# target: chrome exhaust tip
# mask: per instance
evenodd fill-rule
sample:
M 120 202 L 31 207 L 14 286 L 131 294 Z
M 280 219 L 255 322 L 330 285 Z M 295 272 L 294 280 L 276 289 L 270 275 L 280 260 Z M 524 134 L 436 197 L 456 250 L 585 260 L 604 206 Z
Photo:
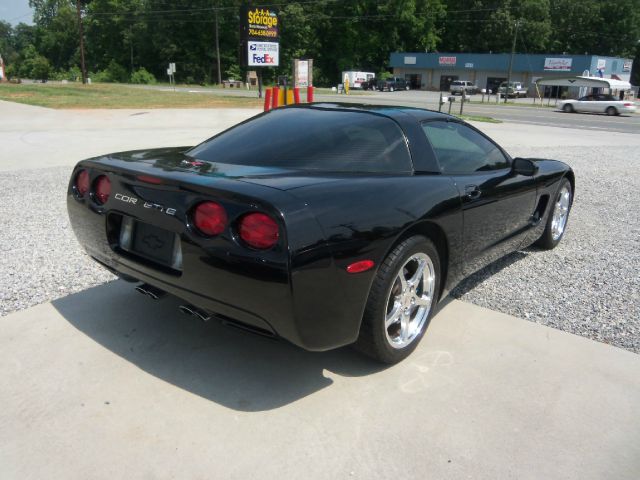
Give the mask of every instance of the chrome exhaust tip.
M 146 295 L 150 297 L 154 300 L 158 300 L 166 295 L 166 292 L 148 284 L 141 284 L 143 285 L 135 286 L 135 290 L 142 294 Z
M 180 312 L 187 315 L 193 316 L 199 319 L 204 322 L 205 322 L 211 319 L 211 315 L 206 312 L 195 307 L 191 305 L 180 305 L 179 308 Z

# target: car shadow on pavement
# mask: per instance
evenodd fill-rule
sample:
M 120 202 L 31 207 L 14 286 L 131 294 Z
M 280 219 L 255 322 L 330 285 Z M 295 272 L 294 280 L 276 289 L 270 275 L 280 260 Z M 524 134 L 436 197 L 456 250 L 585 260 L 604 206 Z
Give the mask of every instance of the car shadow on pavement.
M 450 292 L 450 296 L 454 298 L 458 298 L 472 290 L 489 278 L 515 263 L 527 257 L 529 253 L 540 250 L 535 247 L 529 247 L 520 251 L 516 251 L 505 256 L 497 260 L 467 277 L 463 280 Z
M 215 320 L 204 322 L 180 313 L 178 307 L 182 302 L 171 296 L 155 301 L 134 291 L 134 285 L 121 281 L 116 281 L 53 301 L 53 305 L 68 322 L 99 344 L 150 374 L 183 389 L 232 409 L 244 411 L 263 411 L 280 407 L 305 397 L 331 385 L 334 381 L 323 374 L 325 370 L 341 376 L 363 376 L 382 371 L 385 367 L 366 358 L 347 348 L 326 352 L 307 352 L 284 341 L 267 338 L 225 326 Z

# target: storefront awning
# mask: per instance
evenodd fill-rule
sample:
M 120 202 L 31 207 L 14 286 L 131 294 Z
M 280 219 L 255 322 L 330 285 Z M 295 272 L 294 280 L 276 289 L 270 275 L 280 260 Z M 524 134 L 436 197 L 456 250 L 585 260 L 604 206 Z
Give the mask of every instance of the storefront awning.
M 629 82 L 607 78 L 580 76 L 575 76 L 571 77 L 545 77 L 536 80 L 536 84 L 540 86 L 556 86 L 579 87 L 602 88 L 608 88 L 614 90 L 626 90 L 631 88 L 631 84 Z

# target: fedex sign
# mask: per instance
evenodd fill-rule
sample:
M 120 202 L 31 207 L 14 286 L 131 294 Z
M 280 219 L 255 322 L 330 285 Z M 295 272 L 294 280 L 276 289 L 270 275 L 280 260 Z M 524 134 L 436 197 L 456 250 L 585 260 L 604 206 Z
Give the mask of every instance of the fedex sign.
M 279 66 L 279 43 L 275 42 L 269 42 L 249 41 L 247 51 L 248 56 L 247 61 L 248 66 Z

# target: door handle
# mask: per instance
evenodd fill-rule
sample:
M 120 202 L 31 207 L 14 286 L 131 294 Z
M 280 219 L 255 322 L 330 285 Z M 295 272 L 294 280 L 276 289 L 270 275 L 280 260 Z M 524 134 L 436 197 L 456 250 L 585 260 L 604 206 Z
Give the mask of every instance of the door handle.
M 481 192 L 480 188 L 476 185 L 466 185 L 465 188 L 465 197 L 471 200 L 477 199 L 481 196 Z

